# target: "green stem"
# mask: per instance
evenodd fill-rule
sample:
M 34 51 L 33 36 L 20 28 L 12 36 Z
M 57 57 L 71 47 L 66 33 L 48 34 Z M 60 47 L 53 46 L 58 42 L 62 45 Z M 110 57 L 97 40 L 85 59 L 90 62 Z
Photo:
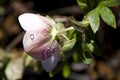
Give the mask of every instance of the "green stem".
M 62 35 L 60 36 L 66 39 L 67 40 L 68 40 L 70 39 L 63 34 L 59 34 Z
M 51 33 L 51 37 L 52 35 L 51 40 L 54 40 L 57 35 L 60 35 L 66 39 L 68 38 L 64 35 L 62 34 L 65 32 L 69 31 L 70 30 L 74 30 L 74 28 L 72 27 L 66 28 L 62 30 L 58 31 L 53 27 Z
M 85 35 L 85 31 L 83 31 L 82 36 L 82 48 L 84 51 L 86 44 L 86 40 Z
M 83 21 L 76 21 L 74 17 L 71 17 L 69 18 L 70 22 L 79 27 L 84 28 L 88 27 L 89 23 L 90 22 L 86 19 L 81 20 Z
M 86 49 L 87 49 L 87 50 L 91 57 L 93 57 L 93 56 L 89 50 L 88 47 L 86 47 L 86 40 L 85 31 L 83 31 L 82 36 L 82 46 L 83 54 L 84 58 L 86 58 L 85 53 Z
M 68 27 L 70 28 L 67 28 L 57 32 L 57 34 L 62 34 L 60 33 L 66 32 L 70 30 L 74 30 L 74 28 L 72 27 Z

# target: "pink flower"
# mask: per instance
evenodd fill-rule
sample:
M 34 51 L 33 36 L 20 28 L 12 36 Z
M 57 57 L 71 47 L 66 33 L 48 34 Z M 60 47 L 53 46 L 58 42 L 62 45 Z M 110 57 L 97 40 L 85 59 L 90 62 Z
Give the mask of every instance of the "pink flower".
M 25 51 L 31 56 L 38 60 L 40 60 L 42 65 L 44 69 L 48 72 L 54 69 L 60 59 L 61 48 L 59 44 L 56 40 L 52 39 L 51 30 L 53 25 L 54 27 L 55 23 L 52 19 L 48 18 L 45 17 L 38 14 L 25 13 L 25 14 L 20 15 L 18 18 L 20 23 L 22 27 L 26 32 L 23 39 L 23 46 Z

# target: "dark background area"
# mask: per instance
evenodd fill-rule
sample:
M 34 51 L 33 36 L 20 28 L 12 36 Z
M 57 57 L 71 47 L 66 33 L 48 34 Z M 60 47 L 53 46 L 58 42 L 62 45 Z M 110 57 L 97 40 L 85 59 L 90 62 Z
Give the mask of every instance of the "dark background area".
M 96 40 L 98 43 L 100 47 L 102 52 L 102 56 L 94 56 L 95 58 L 95 63 L 93 63 L 92 67 L 82 67 L 84 68 L 77 71 L 73 70 L 72 71 L 72 77 L 65 79 L 62 74 L 62 72 L 57 73 L 53 78 L 50 78 L 47 72 L 40 73 L 36 73 L 32 72 L 31 68 L 26 67 L 24 70 L 23 76 L 22 80 L 120 80 L 120 7 L 114 7 L 116 8 L 111 8 L 114 13 L 116 17 L 117 27 L 117 29 L 114 29 L 107 25 L 102 21 L 101 22 L 101 27 L 95 36 Z M 75 16 L 76 19 L 80 20 L 82 19 L 84 15 L 79 8 L 77 5 L 76 0 L 1 0 L 0 3 L 0 7 L 4 8 L 4 9 L 3 13 L 0 13 L 0 47 L 4 49 L 5 50 L 9 50 L 10 52 L 15 49 L 19 49 L 23 48 L 22 43 L 23 34 L 20 34 L 23 32 L 23 29 L 21 28 L 17 18 L 20 14 L 27 12 L 39 13 L 45 15 L 49 14 L 51 15 L 70 16 Z M 21 37 L 16 40 L 17 44 L 14 43 L 16 38 L 20 36 L 21 35 Z M 0 72 L 4 72 L 5 67 L 2 69 L 0 69 Z M 71 58 L 67 61 L 71 64 L 72 63 Z M 78 7 L 72 8 L 69 7 L 73 7 L 76 6 Z M 5 73 L 1 74 L 5 76 Z M 14 44 L 11 43 L 13 42 Z

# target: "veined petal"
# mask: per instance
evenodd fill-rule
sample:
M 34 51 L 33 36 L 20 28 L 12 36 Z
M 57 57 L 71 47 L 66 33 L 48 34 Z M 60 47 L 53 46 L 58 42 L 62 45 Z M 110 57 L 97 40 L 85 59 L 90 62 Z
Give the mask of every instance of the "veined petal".
M 58 45 L 57 41 L 50 41 L 48 42 L 43 45 L 36 48 L 35 48 L 29 52 L 28 53 L 29 55 L 38 60 L 40 60 L 42 65 L 44 69 L 48 72 L 54 69 L 60 59 L 61 48 L 59 44 Z
M 48 27 L 50 26 L 48 25 L 42 21 L 40 17 L 39 18 L 40 14 L 38 17 L 38 14 L 26 13 L 23 14 L 18 17 L 18 19 L 20 23 L 20 24 L 25 31 L 31 31 L 41 29 Z
M 55 42 L 55 44 L 56 44 L 52 55 L 48 58 L 44 60 L 41 60 L 42 67 L 48 72 L 49 72 L 55 68 L 60 59 L 60 55 L 61 49 L 59 44 Z
M 60 54 L 58 53 L 56 53 L 54 54 L 47 59 L 46 60 L 42 60 L 41 63 L 43 68 L 48 72 L 49 72 L 55 68 L 60 59 Z
M 28 31 L 26 32 L 23 38 L 23 46 L 25 51 L 28 52 L 29 52 L 35 48 L 36 48 L 46 43 L 50 40 L 49 31 L 45 29 L 41 30 L 31 31 Z

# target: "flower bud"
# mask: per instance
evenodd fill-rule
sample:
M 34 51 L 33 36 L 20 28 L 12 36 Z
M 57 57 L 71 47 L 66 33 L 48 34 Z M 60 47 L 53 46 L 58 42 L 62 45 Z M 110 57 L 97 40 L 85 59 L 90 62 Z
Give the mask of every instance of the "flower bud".
M 60 59 L 61 48 L 57 41 L 53 39 L 51 33 L 52 33 L 51 30 L 53 25 L 54 27 L 55 23 L 52 19 L 48 18 L 42 16 L 37 14 L 26 13 L 21 15 L 20 14 L 19 19 L 18 17 L 20 23 L 22 27 L 26 32 L 23 39 L 23 46 L 25 51 L 31 56 L 38 60 L 40 60 L 42 65 L 44 69 L 48 72 L 54 69 L 54 68 L 57 64 Z

